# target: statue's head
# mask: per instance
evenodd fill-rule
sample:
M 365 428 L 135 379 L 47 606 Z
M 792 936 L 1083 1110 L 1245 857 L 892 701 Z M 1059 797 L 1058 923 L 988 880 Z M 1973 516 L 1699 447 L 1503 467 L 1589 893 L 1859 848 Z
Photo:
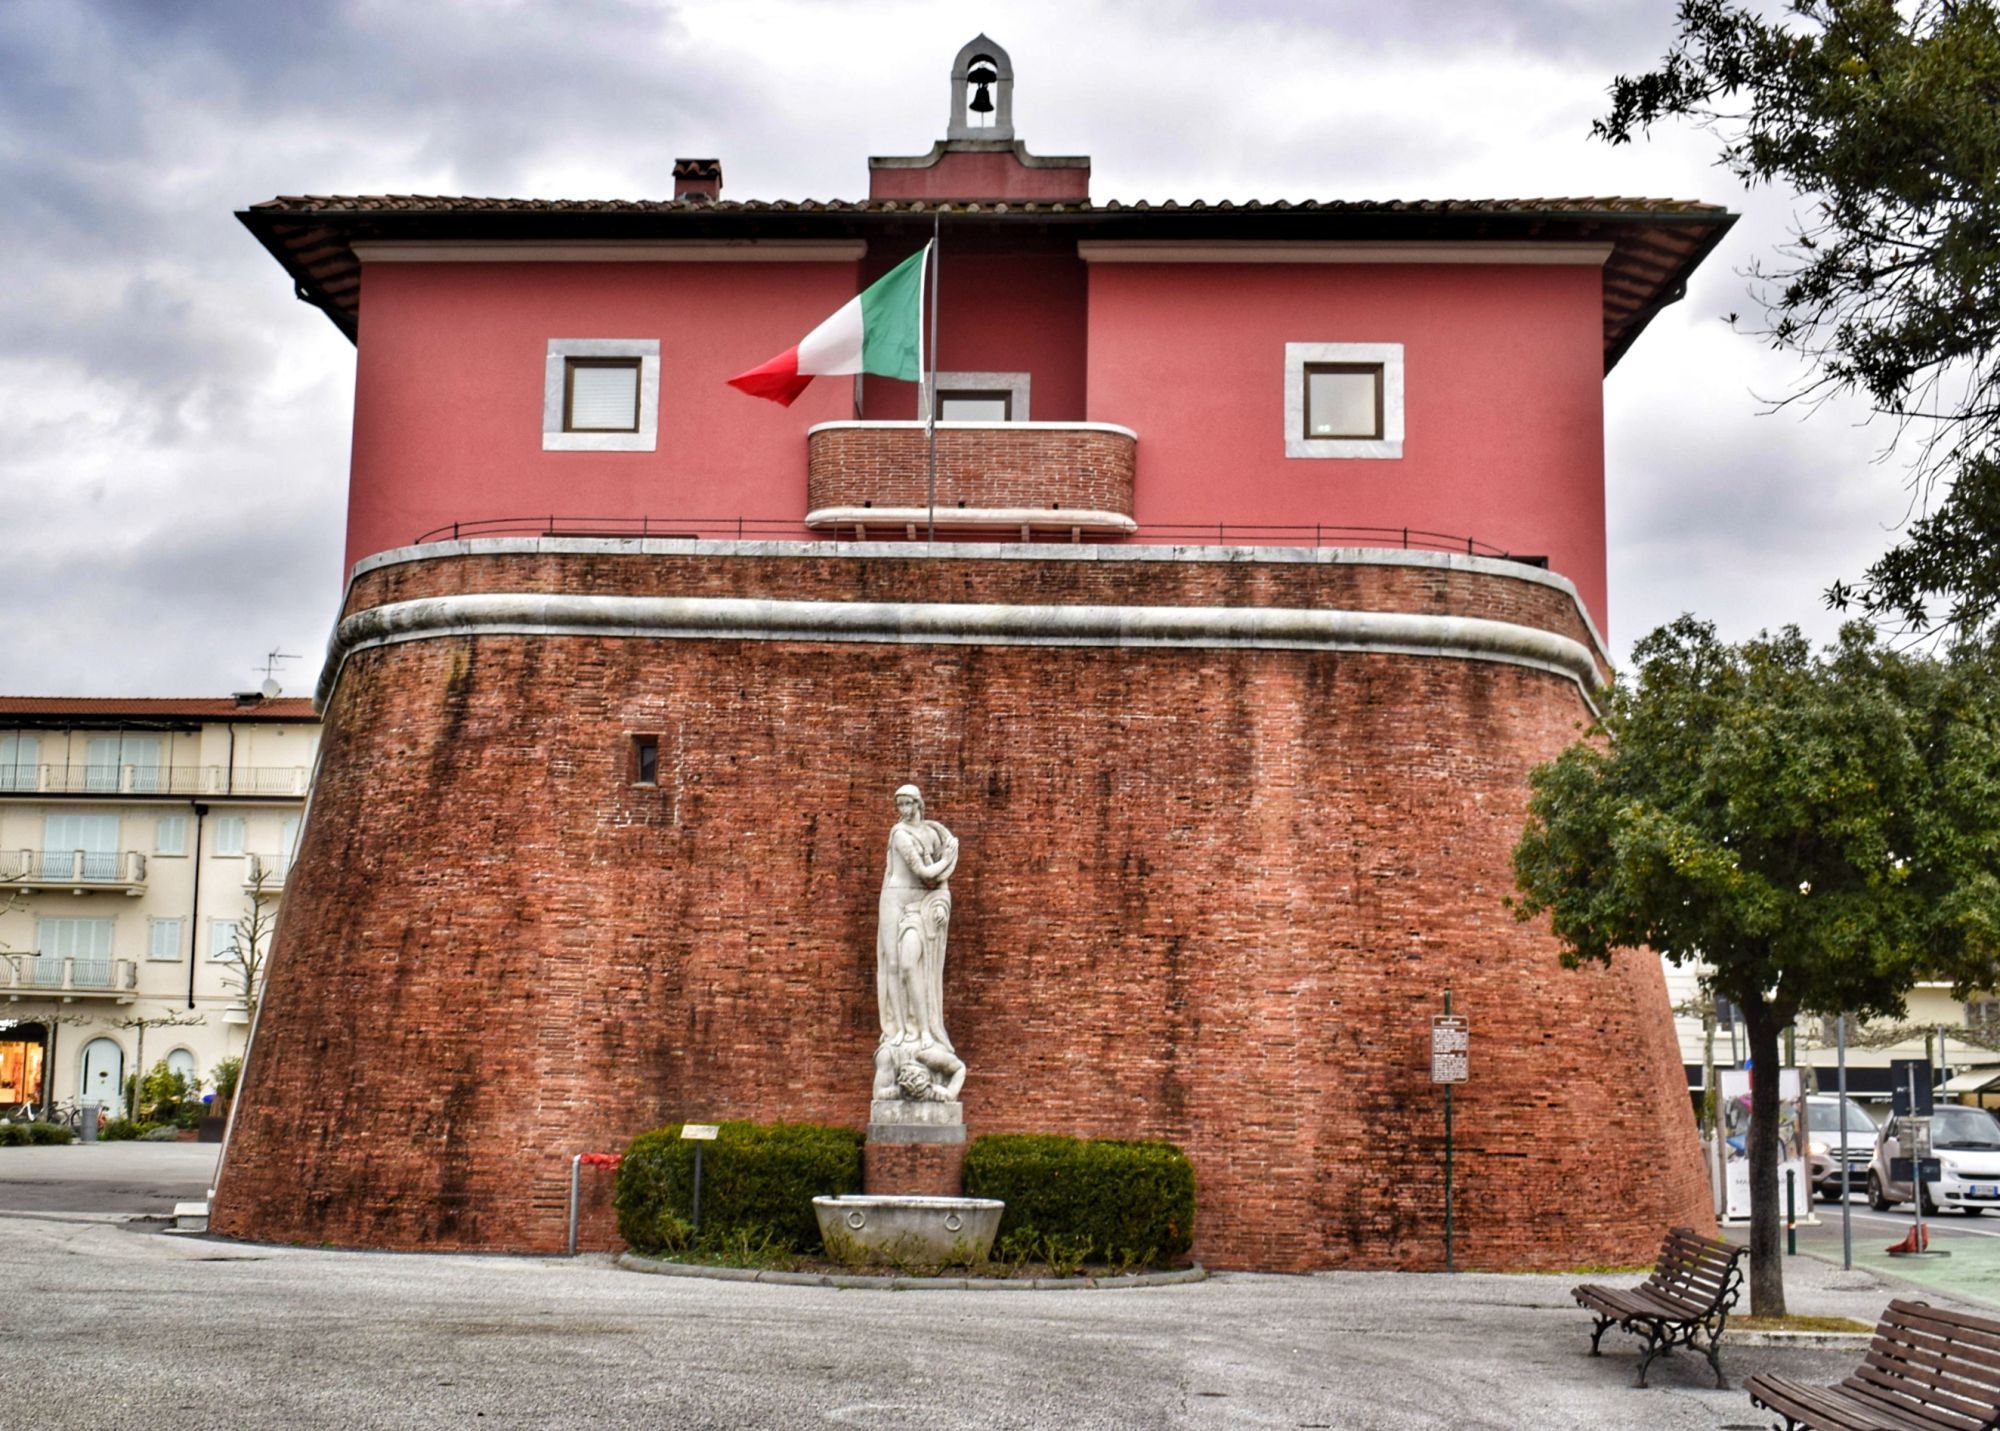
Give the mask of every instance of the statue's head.
M 900 814 L 918 819 L 923 818 L 923 800 L 918 787 L 913 784 L 906 784 L 895 790 L 894 799 Z
M 929 1070 L 916 1061 L 906 1061 L 898 1066 L 896 1078 L 899 1089 L 908 1098 L 922 1100 L 933 1084 Z

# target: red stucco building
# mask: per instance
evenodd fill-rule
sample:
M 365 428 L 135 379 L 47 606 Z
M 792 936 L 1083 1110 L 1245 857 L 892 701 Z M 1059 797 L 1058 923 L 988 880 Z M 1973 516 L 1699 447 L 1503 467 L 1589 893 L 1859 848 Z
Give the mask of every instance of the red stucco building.
M 1707 1219 L 1701 1165 L 1657 963 L 1565 973 L 1547 936 L 1503 910 L 1528 769 L 1575 737 L 1606 667 L 1602 379 L 1732 222 L 1711 205 L 1633 199 L 1140 204 L 1093 199 L 1087 159 L 1033 156 L 1012 133 L 1009 57 L 982 36 L 957 57 L 947 138 L 922 157 L 870 160 L 869 198 L 818 203 L 727 199 L 716 160 L 681 161 L 672 198 L 594 203 L 393 196 L 277 198 L 240 216 L 358 352 L 347 598 L 319 691 L 327 722 L 321 767 L 213 1224 L 237 1235 L 372 1245 L 552 1249 L 562 1240 L 569 1158 L 682 1116 L 865 1121 L 873 1029 L 873 908 L 891 789 L 911 779 L 964 842 L 947 990 L 970 1130 L 1171 1137 L 1190 1149 L 1203 1191 L 1198 1253 L 1213 1264 L 1294 1269 L 1439 1263 L 1441 1106 L 1424 1061 L 1429 1019 L 1447 985 L 1474 1026 L 1474 1077 L 1459 1094 L 1460 1258 L 1488 1267 L 1641 1260 L 1667 1223 Z M 941 238 L 935 503 L 915 383 L 822 377 L 789 409 L 747 399 L 724 380 L 785 348 L 937 232 Z

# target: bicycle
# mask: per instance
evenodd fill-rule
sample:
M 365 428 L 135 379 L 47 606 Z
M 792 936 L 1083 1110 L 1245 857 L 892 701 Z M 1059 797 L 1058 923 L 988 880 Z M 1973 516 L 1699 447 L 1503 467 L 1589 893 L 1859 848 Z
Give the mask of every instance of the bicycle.
M 42 1121 L 45 1109 L 31 1101 L 25 1101 L 8 1110 L 5 1114 L 0 1114 L 0 1121 L 12 1123 L 26 1123 Z
M 81 1126 L 81 1107 L 76 1102 L 48 1104 L 44 1110 L 42 1121 L 58 1126 L 66 1127 L 74 1131 L 79 1131 Z

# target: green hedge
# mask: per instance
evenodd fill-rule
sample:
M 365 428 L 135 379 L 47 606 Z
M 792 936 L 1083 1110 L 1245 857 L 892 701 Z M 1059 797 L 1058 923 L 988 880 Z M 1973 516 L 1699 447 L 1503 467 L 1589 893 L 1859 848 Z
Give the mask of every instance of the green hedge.
M 65 1126 L 40 1122 L 22 1123 L 0 1123 L 0 1146 L 32 1144 L 66 1144 L 72 1142 L 76 1136 L 73 1130 Z
M 812 1197 L 860 1191 L 862 1135 L 851 1129 L 804 1123 L 755 1124 L 741 1121 L 721 1123 L 716 1140 L 703 1144 L 702 1243 L 747 1237 L 811 1251 L 820 1243 Z M 627 1149 L 618 1170 L 614 1200 L 621 1236 L 637 1251 L 654 1254 L 682 1250 L 689 1245 L 694 1143 L 682 1140 L 677 1123 L 639 1136 Z
M 99 1141 L 119 1141 L 138 1140 L 166 1125 L 149 1121 L 137 1121 L 121 1118 L 110 1118 L 103 1122 L 98 1133 Z
M 1185 1254 L 1192 1245 L 1196 1202 L 1193 1166 L 1178 1146 L 1162 1141 L 1088 1140 L 1057 1135 L 1008 1134 L 979 1137 L 970 1144 L 964 1166 L 965 1195 L 1006 1201 L 999 1237 L 1002 1242 L 1018 1234 L 1060 1239 L 1092 1260 L 1171 1259 Z

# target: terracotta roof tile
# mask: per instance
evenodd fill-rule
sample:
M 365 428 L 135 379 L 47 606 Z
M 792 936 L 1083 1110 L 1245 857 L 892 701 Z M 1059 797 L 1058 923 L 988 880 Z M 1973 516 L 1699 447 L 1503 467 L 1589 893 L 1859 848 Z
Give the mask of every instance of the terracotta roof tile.
M 840 212 L 873 213 L 957 211 L 1026 213 L 1167 212 L 1286 212 L 1296 210 L 1341 213 L 1475 214 L 1480 213 L 1590 215 L 1668 214 L 1723 215 L 1723 207 L 1689 200 L 1616 196 L 1520 198 L 1515 199 L 1231 201 L 1022 201 L 990 202 L 902 200 L 713 200 L 705 198 L 641 200 L 546 199 L 424 195 L 305 195 L 277 197 L 251 206 L 251 212 L 299 214 L 416 213 L 676 213 Z

